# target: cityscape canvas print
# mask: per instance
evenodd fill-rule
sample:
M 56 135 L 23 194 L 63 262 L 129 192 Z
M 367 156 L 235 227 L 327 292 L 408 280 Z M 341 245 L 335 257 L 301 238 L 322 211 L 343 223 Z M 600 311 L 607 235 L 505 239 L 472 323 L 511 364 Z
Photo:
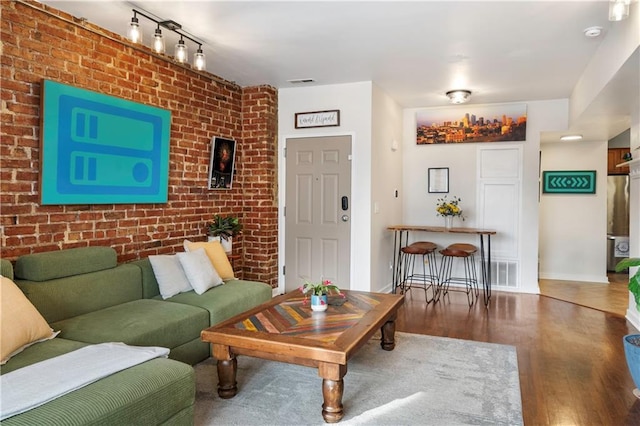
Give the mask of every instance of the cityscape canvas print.
M 417 132 L 417 145 L 466 143 L 473 142 L 497 142 L 526 141 L 526 104 L 506 104 L 504 105 L 478 106 L 472 105 L 420 111 L 416 114 Z

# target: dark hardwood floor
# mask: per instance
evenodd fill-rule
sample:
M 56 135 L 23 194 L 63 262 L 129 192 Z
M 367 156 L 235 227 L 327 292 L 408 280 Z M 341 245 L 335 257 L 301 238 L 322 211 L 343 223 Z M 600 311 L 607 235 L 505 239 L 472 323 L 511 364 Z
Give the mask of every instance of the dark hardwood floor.
M 464 294 L 454 293 L 435 304 L 425 305 L 422 289 L 413 289 L 406 294 L 405 304 L 399 312 L 397 323 L 398 331 L 510 345 L 517 347 L 518 361 L 524 420 L 525 425 L 640 425 L 640 401 L 631 394 L 634 385 L 627 368 L 622 341 L 623 335 L 638 332 L 624 317 L 544 296 L 499 292 L 494 292 L 488 309 L 482 302 L 469 308 Z

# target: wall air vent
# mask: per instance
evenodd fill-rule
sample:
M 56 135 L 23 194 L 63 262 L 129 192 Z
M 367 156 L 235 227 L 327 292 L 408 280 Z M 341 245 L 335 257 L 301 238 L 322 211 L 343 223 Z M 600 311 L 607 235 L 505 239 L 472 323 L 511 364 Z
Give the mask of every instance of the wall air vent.
M 294 79 L 288 80 L 286 81 L 293 84 L 312 83 L 316 81 L 312 78 L 302 78 L 300 79 Z

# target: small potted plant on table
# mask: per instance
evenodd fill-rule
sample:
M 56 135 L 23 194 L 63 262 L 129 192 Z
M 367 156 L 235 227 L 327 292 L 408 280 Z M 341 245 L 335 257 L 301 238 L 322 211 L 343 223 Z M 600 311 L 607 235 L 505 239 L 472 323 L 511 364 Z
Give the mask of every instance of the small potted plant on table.
M 340 289 L 329 280 L 321 280 L 319 283 L 306 280 L 299 289 L 305 296 L 304 305 L 308 304 L 307 294 L 311 294 L 311 309 L 314 311 L 325 311 L 328 306 L 328 295 L 333 292 L 344 298 L 345 294 L 340 291 Z
M 632 391 L 636 397 L 640 398 L 640 334 L 630 334 L 623 337 L 623 343 L 628 367 L 636 388 Z M 640 268 L 638 268 L 633 276 L 630 277 L 628 287 L 629 291 L 633 294 L 636 305 L 636 309 L 640 310 Z M 619 262 L 615 267 L 616 272 L 621 272 L 631 267 L 636 267 L 640 266 L 640 258 L 626 258 Z
M 227 216 L 215 215 L 213 221 L 208 225 L 209 239 L 210 241 L 219 240 L 226 252 L 231 254 L 232 246 L 232 238 L 242 232 L 242 227 L 237 216 Z

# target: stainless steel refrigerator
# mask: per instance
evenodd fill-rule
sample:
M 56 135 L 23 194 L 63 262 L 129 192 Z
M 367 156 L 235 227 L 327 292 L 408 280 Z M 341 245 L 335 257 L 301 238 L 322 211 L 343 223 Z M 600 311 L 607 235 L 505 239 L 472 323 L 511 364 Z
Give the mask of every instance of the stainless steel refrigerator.
M 629 176 L 625 175 L 609 175 L 607 181 L 607 270 L 611 271 L 615 270 L 615 265 L 622 259 L 629 256 Z

